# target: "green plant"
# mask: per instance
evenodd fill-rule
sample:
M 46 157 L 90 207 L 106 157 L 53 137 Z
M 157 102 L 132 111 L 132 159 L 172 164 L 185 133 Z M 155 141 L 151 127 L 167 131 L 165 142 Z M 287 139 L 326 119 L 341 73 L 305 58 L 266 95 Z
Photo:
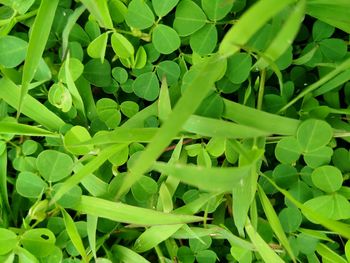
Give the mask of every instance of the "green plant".
M 342 0 L 284 0 L 79 0 L 0 0 L 0 262 L 215 262 L 346 262 L 350 260 L 349 244 L 350 232 L 349 148 L 350 60 L 348 49 L 350 28 L 349 2 Z

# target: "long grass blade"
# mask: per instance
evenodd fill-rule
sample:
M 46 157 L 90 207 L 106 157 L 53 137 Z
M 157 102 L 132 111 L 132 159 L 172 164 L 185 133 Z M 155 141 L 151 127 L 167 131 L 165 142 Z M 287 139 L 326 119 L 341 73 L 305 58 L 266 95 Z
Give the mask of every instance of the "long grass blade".
M 96 19 L 99 22 L 100 26 L 109 29 L 113 29 L 113 23 L 111 18 L 106 0 L 81 0 L 81 1 L 86 7 L 89 11 Z
M 304 0 L 300 0 L 292 9 L 291 13 L 286 21 L 276 36 L 272 41 L 268 48 L 264 51 L 264 55 L 269 58 L 273 61 L 275 61 L 289 48 L 297 34 L 299 29 L 305 13 L 305 9 L 306 1 Z M 256 62 L 255 67 L 262 69 L 266 68 L 270 64 L 262 58 Z
M 36 70 L 38 66 L 46 45 L 49 35 L 59 0 L 52 0 L 48 1 L 42 0 L 38 12 L 34 21 L 29 39 L 27 54 L 24 64 L 22 78 L 22 85 L 20 94 L 19 103 L 15 108 L 19 107 L 18 108 L 18 114 L 21 114 L 22 106 L 24 98 L 27 94 L 29 85 L 33 78 Z
M 198 116 L 192 115 L 184 125 L 183 124 L 183 129 L 188 132 L 194 133 L 199 135 L 211 137 L 241 138 L 250 138 L 271 135 L 268 132 L 245 126 L 226 121 Z
M 59 137 L 59 135 L 43 129 L 34 126 L 30 126 L 25 124 L 15 123 L 0 121 L 0 134 L 10 134 L 17 135 L 36 136 L 55 137 Z
M 80 115 L 85 119 L 86 119 L 86 117 L 84 105 L 83 101 L 75 84 L 72 77 L 69 66 L 70 56 L 68 51 L 65 62 L 65 75 L 67 83 L 67 87 L 72 96 L 72 101 Z
M 26 95 L 23 99 L 22 108 L 21 112 L 33 120 L 47 128 L 54 131 L 58 131 L 66 123 L 62 119 L 48 109 L 42 104 L 40 102 L 29 95 Z M 4 100 L 8 104 L 14 108 L 18 110 L 20 99 L 20 88 L 11 81 L 5 78 L 0 80 L 0 98 Z
M 87 257 L 87 256 L 81 237 L 78 232 L 77 228 L 73 220 L 69 214 L 63 209 L 61 211 L 64 221 L 67 232 L 68 235 L 74 246 L 82 257 L 85 262 L 88 262 Z
M 188 85 L 184 92 L 182 97 L 178 101 L 168 119 L 159 130 L 154 138 L 131 167 L 118 193 L 117 197 L 120 197 L 123 193 L 127 192 L 130 188 L 150 167 L 181 129 L 183 125 L 190 116 L 195 111 L 212 87 L 214 83 L 222 74 L 226 67 L 226 61 L 217 56 L 213 56 L 196 65 L 191 69 L 193 72 L 193 76 L 192 80 Z M 194 98 L 193 94 L 197 94 Z
M 284 263 L 284 262 L 272 249 L 263 239 L 257 232 L 257 230 L 253 228 L 253 227 L 249 221 L 248 222 L 245 228 L 248 235 L 251 240 L 251 241 L 255 246 L 257 250 L 265 262 Z
M 228 32 L 223 39 L 220 45 L 219 49 L 219 53 L 227 57 L 232 55 L 240 50 L 258 30 L 274 16 L 290 4 L 294 2 L 294 0 L 286 0 L 282 1 L 270 0 L 263 0 L 259 1 L 244 13 L 237 22 Z M 259 17 L 259 19 L 255 18 Z
M 222 168 L 218 167 L 208 168 L 197 166 L 178 164 L 169 164 L 160 162 L 156 162 L 152 168 L 157 171 L 179 179 L 181 182 L 197 187 L 202 190 L 213 192 L 226 192 L 231 191 L 234 185 L 239 184 L 240 180 L 248 175 L 252 168 L 252 166 L 250 165 L 240 167 Z
M 88 214 L 87 217 L 87 227 L 88 239 L 91 251 L 96 261 L 97 254 L 96 256 L 96 233 L 97 229 L 98 217 L 97 216 L 93 216 Z
M 288 135 L 294 135 L 301 121 L 265 112 L 225 99 L 224 100 L 225 108 L 223 116 L 225 118 L 246 126 L 265 131 L 271 134 Z
M 268 198 L 262 188 L 258 184 L 258 192 L 259 196 L 263 209 L 271 227 L 275 234 L 278 239 L 286 250 L 293 261 L 294 262 L 296 262 L 296 259 L 289 242 L 287 237 L 284 232 L 282 226 L 274 209 Z
M 112 253 L 113 255 L 118 261 L 123 262 L 132 262 L 145 263 L 149 263 L 151 262 L 147 260 L 141 256 L 139 254 L 128 248 L 120 245 L 114 245 L 112 248 Z
M 264 175 L 263 175 L 271 184 L 289 200 L 297 207 L 298 207 L 305 216 L 311 221 L 317 224 L 321 225 L 330 230 L 333 231 L 339 235 L 344 237 L 348 239 L 350 239 L 350 225 L 335 220 L 329 219 L 320 214 L 315 211 L 308 208 L 301 203 L 297 200 L 287 191 L 281 188 L 273 181 L 268 177 Z
M 6 147 L 2 153 L 0 153 L 0 197 L 7 210 L 10 211 L 10 208 L 8 196 L 7 176 L 7 150 Z
M 331 71 L 327 74 L 325 75 L 317 81 L 307 87 L 284 106 L 279 110 L 279 112 L 283 112 L 284 111 L 295 103 L 309 93 L 312 92 L 320 87 L 324 84 L 336 77 L 337 75 L 350 68 L 350 58 L 348 58 L 338 65 Z
M 76 205 L 73 209 L 83 213 L 109 219 L 113 221 L 143 226 L 166 225 L 179 224 L 202 221 L 203 219 L 202 217 L 187 215 L 178 214 L 164 213 L 150 209 L 143 208 L 129 205 L 118 202 L 114 202 L 98 198 L 87 196 L 82 196 L 80 203 Z
M 316 248 L 317 253 L 321 256 L 323 260 L 327 260 L 327 262 L 338 263 L 347 263 L 348 261 L 346 260 L 334 251 L 329 248 L 329 247 L 322 243 L 318 243 L 317 247 Z
M 65 27 L 62 34 L 62 56 L 61 58 L 63 61 L 67 53 L 68 43 L 70 33 L 73 27 L 76 23 L 79 18 L 83 13 L 86 9 L 84 5 L 82 5 L 77 8 L 74 11 L 69 17 Z
M 99 155 L 91 160 L 91 161 L 78 170 L 78 172 L 65 181 L 57 191 L 51 200 L 51 204 L 56 202 L 58 200 L 68 191 L 73 187 L 79 183 L 85 178 L 95 171 L 96 170 L 109 158 L 118 152 L 124 149 L 124 148 L 128 146 L 124 144 L 116 144 L 118 145 L 113 145 L 108 147 L 101 151 Z

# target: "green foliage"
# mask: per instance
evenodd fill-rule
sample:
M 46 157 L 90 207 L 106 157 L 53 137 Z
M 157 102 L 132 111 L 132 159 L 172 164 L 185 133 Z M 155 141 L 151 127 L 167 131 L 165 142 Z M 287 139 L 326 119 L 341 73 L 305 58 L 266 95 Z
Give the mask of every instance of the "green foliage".
M 345 262 L 350 260 L 350 202 L 349 174 L 350 170 L 349 131 L 350 61 L 349 56 L 350 2 L 342 0 L 255 1 L 235 0 L 51 0 L 0 0 L 0 262 L 187 262 Z

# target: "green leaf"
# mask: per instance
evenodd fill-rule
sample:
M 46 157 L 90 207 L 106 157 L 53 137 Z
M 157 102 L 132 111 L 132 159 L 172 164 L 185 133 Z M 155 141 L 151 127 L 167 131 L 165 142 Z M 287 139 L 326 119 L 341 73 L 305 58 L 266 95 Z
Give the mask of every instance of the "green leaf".
M 128 8 L 128 10 L 126 14 L 125 20 L 128 25 L 128 26 L 136 28 L 142 30 L 150 27 L 154 24 L 155 20 L 154 14 L 153 13 L 149 6 L 142 0 L 133 0 L 129 3 Z
M 246 53 L 237 53 L 232 56 L 228 59 L 228 63 L 227 68 L 226 75 L 230 80 L 231 82 L 235 84 L 239 84 L 245 81 L 248 77 L 250 73 L 250 70 L 252 66 L 252 60 L 250 55 Z
M 91 139 L 91 137 L 89 133 L 84 127 L 80 126 L 74 126 L 65 134 L 64 139 L 64 144 L 67 150 L 72 153 L 76 155 L 81 155 L 89 153 L 93 148 L 93 146 L 91 145 L 77 145 L 81 142 L 86 141 Z
M 148 72 L 140 75 L 139 75 L 133 83 L 132 87 L 134 92 L 138 97 L 143 98 L 148 101 L 152 101 L 156 99 L 158 97 L 160 88 L 158 79 L 155 73 L 153 72 Z
M 156 70 L 157 72 L 157 74 L 160 80 L 162 80 L 165 75 L 167 83 L 170 86 L 175 84 L 178 83 L 179 78 L 181 73 L 179 65 L 176 62 L 168 60 L 163 60 L 163 61 L 159 63 Z
M 333 152 L 332 148 L 325 146 L 314 151 L 305 153 L 304 155 L 304 159 L 307 165 L 312 168 L 316 168 L 319 166 L 324 165 L 329 163 L 333 154 Z
M 120 108 L 121 112 L 126 116 L 129 118 L 130 118 L 139 112 L 139 106 L 136 102 L 130 101 L 125 101 L 121 103 Z
M 4 255 L 8 253 L 13 250 L 16 246 L 18 241 L 17 239 L 17 235 L 13 232 L 4 228 L 0 228 L 0 255 Z
M 278 142 L 275 149 L 275 155 L 278 161 L 282 163 L 291 164 L 295 163 L 299 158 L 302 152 L 302 150 L 297 140 L 293 137 L 285 137 Z
M 31 30 L 28 47 L 27 54 L 24 65 L 23 69 L 22 80 L 22 85 L 19 100 L 18 108 L 18 112 L 22 112 L 22 106 L 24 102 L 24 98 L 27 94 L 29 85 L 33 78 L 36 70 L 38 66 L 46 45 L 54 17 L 55 12 L 58 5 L 59 0 L 55 0 L 51 1 L 42 1 L 39 8 L 38 12 Z
M 92 58 L 99 58 L 101 59 L 101 63 L 103 63 L 105 55 L 107 45 L 108 37 L 108 33 L 103 33 L 92 41 L 89 45 L 87 49 L 87 51 L 88 55 Z
M 296 136 L 299 143 L 301 147 L 304 152 L 308 152 L 313 151 L 326 145 L 329 143 L 333 135 L 333 131 L 331 127 L 327 122 L 320 120 L 313 119 L 309 119 L 301 123 L 298 128 Z
M 117 56 L 121 58 L 128 58 L 134 55 L 134 48 L 133 46 L 128 39 L 121 34 L 116 32 L 112 34 L 111 41 L 112 47 Z
M 119 109 L 119 105 L 113 100 L 108 98 L 104 98 L 97 101 L 96 105 L 97 113 L 98 117 L 104 122 L 105 122 L 108 127 L 112 129 L 113 129 L 119 126 L 121 119 L 121 114 Z
M 99 23 L 100 26 L 109 29 L 113 29 L 113 24 L 109 13 L 107 1 L 105 0 L 82 0 L 81 2 L 84 4 L 89 11 Z
M 288 207 L 281 210 L 278 216 L 284 231 L 287 233 L 291 233 L 297 231 L 300 226 L 302 222 L 302 215 L 298 209 L 293 207 Z
M 318 41 L 331 37 L 335 30 L 336 29 L 332 26 L 326 23 L 325 23 L 320 20 L 316 20 L 312 28 L 312 36 L 314 41 Z
M 114 22 L 118 24 L 118 23 L 122 23 L 124 20 L 127 12 L 127 8 L 123 2 L 119 0 L 112 0 L 108 1 L 108 6 L 109 12 L 113 21 Z
M 54 234 L 49 230 L 45 228 L 38 228 L 34 229 L 31 229 L 25 232 L 21 237 L 21 244 L 22 244 L 24 249 L 25 249 L 35 256 L 38 257 L 43 257 L 47 256 L 54 250 L 55 246 L 56 239 Z
M 215 25 L 211 24 L 207 24 L 204 26 L 199 30 L 190 36 L 190 45 L 192 49 L 194 52 L 199 54 L 200 55 L 205 55 L 209 54 L 213 52 L 217 44 L 218 36 L 217 30 Z
M 82 189 L 78 186 L 74 186 L 61 197 L 57 202 L 58 205 L 64 208 L 71 208 L 78 204 L 81 198 L 82 194 Z M 62 183 L 58 183 L 54 185 L 52 189 L 52 194 L 55 195 L 55 194 L 59 188 L 64 184 Z M 86 184 L 82 182 L 82 183 L 85 188 Z M 91 190 L 87 187 L 86 188 L 87 190 Z
M 171 104 L 168 87 L 165 75 L 162 80 L 161 88 L 160 89 L 160 93 L 158 101 L 158 117 L 161 121 L 165 121 L 168 117 L 171 112 Z
M 53 150 L 46 150 L 41 152 L 38 156 L 36 160 L 36 165 L 39 172 L 47 182 L 56 182 L 61 180 L 71 174 L 73 166 L 73 161 L 70 156 L 61 152 Z
M 140 178 L 138 182 L 137 182 L 131 187 L 131 191 L 135 199 L 140 202 L 144 202 L 145 201 L 154 194 L 157 193 L 158 189 L 158 185 L 157 184 L 153 179 L 149 177 L 144 176 Z
M 71 109 L 72 105 L 72 97 L 69 91 L 65 86 L 63 83 L 59 82 L 52 85 L 49 90 L 48 97 L 49 102 L 54 106 L 61 109 L 63 113 L 64 112 L 68 112 Z
M 195 2 L 188 0 L 183 0 L 178 4 L 176 8 L 174 24 L 173 25 L 175 30 L 178 32 L 179 36 L 188 36 L 192 34 L 204 26 L 207 21 L 206 16 L 202 10 Z
M 128 77 L 128 73 L 124 68 L 120 67 L 116 67 L 112 69 L 112 74 L 113 78 L 121 84 L 125 83 L 127 81 Z
M 209 19 L 216 21 L 219 20 L 223 19 L 231 10 L 235 1 L 233 0 L 202 0 L 201 2 L 203 10 L 204 10 Z
M 328 219 L 336 220 L 349 219 L 350 217 L 350 204 L 348 200 L 343 196 L 335 193 L 336 194 L 320 196 L 311 199 L 304 203 L 304 206 Z M 306 216 L 311 222 L 315 221 L 306 215 Z
M 342 59 L 347 53 L 347 46 L 345 42 L 343 40 L 334 38 L 329 38 L 331 39 L 325 39 L 319 42 L 321 54 L 322 53 L 327 59 L 334 61 Z
M 105 59 L 102 64 L 99 59 L 93 59 L 91 60 L 85 64 L 83 76 L 92 84 L 98 87 L 106 87 L 110 85 L 112 81 L 111 74 L 111 68 L 109 62 Z
M 132 66 L 132 68 L 136 69 L 140 69 L 144 68 L 147 62 L 147 55 L 146 51 L 143 46 L 140 46 L 137 51 L 135 56 L 135 60 Z
M 155 12 L 159 17 L 163 17 L 166 15 L 178 4 L 179 0 L 170 0 L 166 1 L 160 0 L 152 0 L 152 4 Z
M 17 66 L 23 62 L 26 56 L 28 46 L 27 42 L 19 38 L 12 36 L 3 36 L 1 37 L 0 38 L 0 64 L 5 67 L 8 68 L 12 68 Z
M 156 50 L 160 52 L 162 54 L 169 54 L 173 52 L 179 48 L 180 46 L 180 38 L 177 33 L 174 29 L 170 27 L 165 25 L 159 24 L 154 29 L 152 35 L 152 42 Z
M 224 110 L 224 103 L 222 97 L 217 93 L 213 93 L 203 100 L 201 104 L 196 111 L 196 114 L 207 117 L 214 118 L 219 118 L 221 117 Z
M 44 192 L 48 186 L 38 175 L 31 172 L 21 172 L 18 177 L 16 181 L 16 189 L 19 194 L 25 197 L 30 198 L 39 198 Z
M 333 166 L 327 165 L 316 168 L 313 172 L 312 171 L 311 177 L 313 184 L 318 188 L 328 193 L 331 193 L 336 191 L 339 190 L 342 185 L 343 181 L 343 177 L 341 171 L 337 168 Z

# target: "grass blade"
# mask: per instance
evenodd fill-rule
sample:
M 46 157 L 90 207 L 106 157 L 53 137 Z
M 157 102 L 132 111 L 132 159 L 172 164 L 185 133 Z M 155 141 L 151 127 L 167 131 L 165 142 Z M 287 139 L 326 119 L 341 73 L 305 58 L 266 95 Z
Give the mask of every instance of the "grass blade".
M 217 119 L 208 118 L 194 115 L 193 114 L 183 126 L 183 128 L 185 131 L 194 133 L 199 135 L 211 137 L 241 138 L 251 138 L 255 137 L 266 136 L 270 134 L 265 131 L 237 124 L 230 122 Z
M 273 61 L 275 61 L 289 48 L 297 34 L 304 16 L 305 12 L 305 4 L 306 6 L 305 0 L 300 0 L 292 9 L 291 13 L 281 29 L 271 43 L 268 48 L 264 51 L 264 55 L 269 58 Z M 266 68 L 270 64 L 262 58 L 261 58 L 256 62 L 255 67 L 262 69 Z
M 197 187 L 202 190 L 213 192 L 227 192 L 232 190 L 233 186 L 239 183 L 241 179 L 249 175 L 249 173 L 252 169 L 252 165 L 250 165 L 239 167 L 221 168 L 219 167 L 207 168 L 199 166 L 195 166 L 180 164 L 169 164 L 160 162 L 156 162 L 152 168 L 157 171 L 178 179 L 184 183 Z
M 98 218 L 97 216 L 93 216 L 88 214 L 87 217 L 87 229 L 88 237 L 90 248 L 92 252 L 95 259 L 96 261 L 96 232 L 97 228 Z
M 263 190 L 259 184 L 258 186 L 258 194 L 263 208 L 266 216 L 269 222 L 271 227 L 278 239 L 286 250 L 293 261 L 294 262 L 296 262 L 296 259 L 288 240 L 287 236 L 286 236 L 278 217 L 273 207 L 268 198 Z
M 277 1 L 273 0 L 263 0 L 259 1 L 244 13 L 237 22 L 228 32 L 223 39 L 220 45 L 219 49 L 219 53 L 227 57 L 232 55 L 240 50 L 241 47 L 245 45 L 254 34 L 267 22 L 275 15 L 285 8 L 285 7 L 294 2 L 294 0 Z M 255 19 L 258 17 L 260 19 Z
M 57 191 L 51 200 L 51 204 L 57 201 L 58 200 L 68 191 L 74 186 L 81 182 L 81 181 L 100 167 L 107 159 L 123 149 L 125 147 L 127 147 L 127 145 L 121 144 L 116 144 L 118 145 L 113 145 L 108 147 L 101 151 L 99 155 L 91 160 L 91 161 L 78 170 L 78 172 L 65 181 Z
M 314 96 L 318 96 L 337 88 L 350 80 L 350 69 L 344 71 L 331 80 L 314 91 L 313 94 Z
M 7 177 L 7 150 L 5 145 L 5 148 L 3 152 L 1 153 L 0 154 L 0 197 L 7 210 L 10 211 L 10 207 L 8 198 Z
M 43 129 L 34 126 L 24 125 L 26 124 L 15 123 L 0 121 L 0 134 L 12 134 L 17 135 L 36 136 L 55 137 L 59 137 L 59 135 Z
M 144 120 L 153 115 L 158 115 L 158 107 L 157 102 L 154 102 L 154 103 L 148 106 L 140 111 L 129 119 L 124 123 L 121 126 L 121 127 L 126 128 L 143 128 L 144 126 Z
M 112 252 L 113 256 L 121 262 L 132 262 L 145 263 L 149 263 L 151 262 L 147 260 L 132 250 L 123 246 L 118 245 L 114 245 L 112 248 Z
M 120 197 L 122 193 L 127 192 L 130 188 L 150 167 L 181 129 L 183 125 L 200 104 L 212 87 L 215 81 L 219 78 L 226 67 L 226 60 L 213 56 L 196 65 L 192 68 L 193 76 L 192 80 L 188 85 L 184 92 L 182 97 L 178 101 L 168 119 L 159 130 L 154 138 L 131 167 L 126 178 L 119 191 L 117 197 Z M 197 94 L 194 98 L 193 94 Z
M 289 200 L 298 208 L 299 208 L 304 215 L 311 221 L 317 224 L 321 225 L 330 230 L 333 231 L 339 235 L 344 237 L 348 239 L 350 239 L 350 225 L 335 220 L 329 219 L 318 213 L 306 207 L 292 196 L 289 192 L 283 189 L 276 185 L 274 181 L 273 181 L 268 177 L 264 175 L 263 175 L 271 184 Z
M 63 209 L 61 211 L 64 221 L 67 233 L 74 246 L 82 257 L 85 262 L 88 262 L 87 256 L 85 250 L 81 237 L 79 234 L 75 224 L 73 220 L 69 214 Z
M 245 227 L 247 233 L 252 242 L 261 256 L 265 262 L 284 263 L 284 262 L 269 246 L 262 238 L 253 227 L 249 221 L 248 222 Z
M 348 58 L 338 65 L 331 71 L 327 74 L 325 75 L 317 81 L 307 87 L 284 106 L 279 110 L 279 112 L 283 112 L 284 111 L 306 95 L 311 92 L 312 92 L 335 77 L 340 73 L 350 68 L 350 58 Z
M 325 0 L 307 0 L 307 14 L 323 21 L 344 31 L 350 34 L 350 15 L 349 17 L 350 2 L 346 0 L 335 0 L 331 1 Z
M 86 9 L 85 6 L 82 5 L 77 8 L 74 11 L 69 17 L 65 27 L 62 33 L 62 55 L 61 59 L 64 60 L 65 56 L 66 56 L 67 52 L 68 45 L 69 35 L 73 27 L 76 23 L 79 18 Z
M 42 104 L 40 102 L 29 95 L 28 95 L 23 98 L 22 113 L 38 123 L 51 130 L 58 131 L 66 123 L 62 119 L 48 109 Z M 7 102 L 9 105 L 18 110 L 20 99 L 20 89 L 11 81 L 3 77 L 0 81 L 1 90 L 0 88 L 0 98 Z
M 272 134 L 287 135 L 294 135 L 301 121 L 261 111 L 255 109 L 226 99 L 224 99 L 225 106 L 225 110 L 223 116 L 225 118 L 246 126 L 265 131 Z
M 51 0 L 49 1 L 41 1 L 39 9 L 33 24 L 29 40 L 28 48 L 27 52 L 27 56 L 24 63 L 22 78 L 22 84 L 18 107 L 18 116 L 21 112 L 24 98 L 27 94 L 29 85 L 33 78 L 36 70 L 38 66 L 46 45 L 49 35 L 59 0 Z
M 164 213 L 150 209 L 142 208 L 125 204 L 118 202 L 114 202 L 98 198 L 87 196 L 82 196 L 80 203 L 72 209 L 76 210 L 80 212 L 109 219 L 113 221 L 143 226 L 162 225 L 180 224 L 194 222 L 202 221 L 204 219 L 202 217 L 187 215 L 174 214 L 168 213 Z
M 179 224 L 177 225 L 153 226 L 142 233 L 135 242 L 135 243 L 133 248 L 135 252 L 141 253 L 149 250 L 153 248 L 162 242 L 166 240 L 175 233 L 184 225 L 180 224 Z
M 98 22 L 99 22 L 100 26 L 109 29 L 113 29 L 113 23 L 111 18 L 106 0 L 81 0 L 81 1 Z
M 67 83 L 67 87 L 72 96 L 72 100 L 79 114 L 85 119 L 86 119 L 84 105 L 83 101 L 75 84 L 72 77 L 69 66 L 70 57 L 69 52 L 68 52 L 65 63 L 65 75 Z
M 338 263 L 345 263 L 349 262 L 329 248 L 329 247 L 322 243 L 318 243 L 317 247 L 316 248 L 317 253 L 322 256 L 323 262 L 327 259 L 327 262 Z

